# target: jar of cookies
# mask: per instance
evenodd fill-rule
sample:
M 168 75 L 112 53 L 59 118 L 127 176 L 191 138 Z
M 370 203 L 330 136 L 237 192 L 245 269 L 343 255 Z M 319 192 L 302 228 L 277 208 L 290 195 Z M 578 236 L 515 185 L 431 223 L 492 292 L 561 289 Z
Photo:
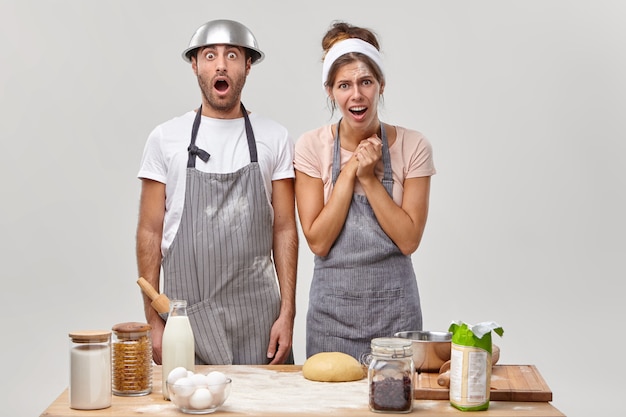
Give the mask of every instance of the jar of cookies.
M 138 396 L 150 394 L 152 390 L 152 347 L 150 331 L 150 325 L 138 322 L 126 322 L 113 325 L 112 354 L 112 393 L 119 396 Z
M 412 349 L 411 340 L 400 338 L 393 337 L 389 338 L 376 338 L 371 341 L 371 353 L 368 371 L 369 397 L 369 406 L 371 411 L 385 413 L 408 413 L 412 411 L 413 397 L 413 384 L 415 369 L 412 357 Z

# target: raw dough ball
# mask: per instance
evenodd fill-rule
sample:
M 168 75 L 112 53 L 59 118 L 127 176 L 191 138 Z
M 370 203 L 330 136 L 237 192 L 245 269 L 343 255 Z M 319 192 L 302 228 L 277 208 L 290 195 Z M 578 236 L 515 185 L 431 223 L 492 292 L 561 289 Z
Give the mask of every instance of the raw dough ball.
M 324 382 L 343 382 L 359 380 L 363 378 L 366 374 L 362 365 L 356 359 L 349 355 L 341 352 L 322 352 L 311 356 L 305 362 L 302 369 L 303 375 L 306 379 Z

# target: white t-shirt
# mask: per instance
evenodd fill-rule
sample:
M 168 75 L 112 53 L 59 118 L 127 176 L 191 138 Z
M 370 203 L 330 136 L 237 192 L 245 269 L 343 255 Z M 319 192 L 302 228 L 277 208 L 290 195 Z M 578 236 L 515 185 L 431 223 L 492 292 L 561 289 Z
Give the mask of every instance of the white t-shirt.
M 157 126 L 150 134 L 145 146 L 138 177 L 157 181 L 166 184 L 166 208 L 161 251 L 165 255 L 177 232 L 181 220 L 185 194 L 188 153 L 187 149 L 190 143 L 192 127 L 196 112 L 190 111 Z M 203 116 L 195 143 L 198 147 L 208 152 L 211 156 L 206 163 L 196 156 L 195 168 L 203 172 L 220 173 L 231 173 L 251 163 L 245 128 L 244 119 L 216 119 Z M 265 185 L 266 195 L 271 206 L 272 181 L 294 177 L 293 160 L 294 144 L 285 127 L 272 120 L 251 112 L 249 116 L 255 137 L 259 164 Z

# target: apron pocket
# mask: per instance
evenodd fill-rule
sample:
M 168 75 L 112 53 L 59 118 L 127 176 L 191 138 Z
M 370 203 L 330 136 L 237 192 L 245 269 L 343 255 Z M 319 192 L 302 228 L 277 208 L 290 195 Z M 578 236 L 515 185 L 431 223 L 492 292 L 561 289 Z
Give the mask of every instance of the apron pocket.
M 345 338 L 368 339 L 384 336 L 392 336 L 394 327 L 403 325 L 405 314 L 404 289 L 396 289 L 358 292 L 337 290 L 324 297 L 321 308 L 332 320 L 332 324 L 329 328 L 329 335 Z

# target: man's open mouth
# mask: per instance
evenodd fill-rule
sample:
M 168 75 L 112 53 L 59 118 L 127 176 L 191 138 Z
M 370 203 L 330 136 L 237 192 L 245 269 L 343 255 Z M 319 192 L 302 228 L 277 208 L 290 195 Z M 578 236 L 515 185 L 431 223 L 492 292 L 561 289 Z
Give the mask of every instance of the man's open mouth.
M 228 89 L 229 85 L 227 81 L 223 80 L 219 80 L 215 82 L 214 87 L 217 91 L 222 92 L 226 91 Z

